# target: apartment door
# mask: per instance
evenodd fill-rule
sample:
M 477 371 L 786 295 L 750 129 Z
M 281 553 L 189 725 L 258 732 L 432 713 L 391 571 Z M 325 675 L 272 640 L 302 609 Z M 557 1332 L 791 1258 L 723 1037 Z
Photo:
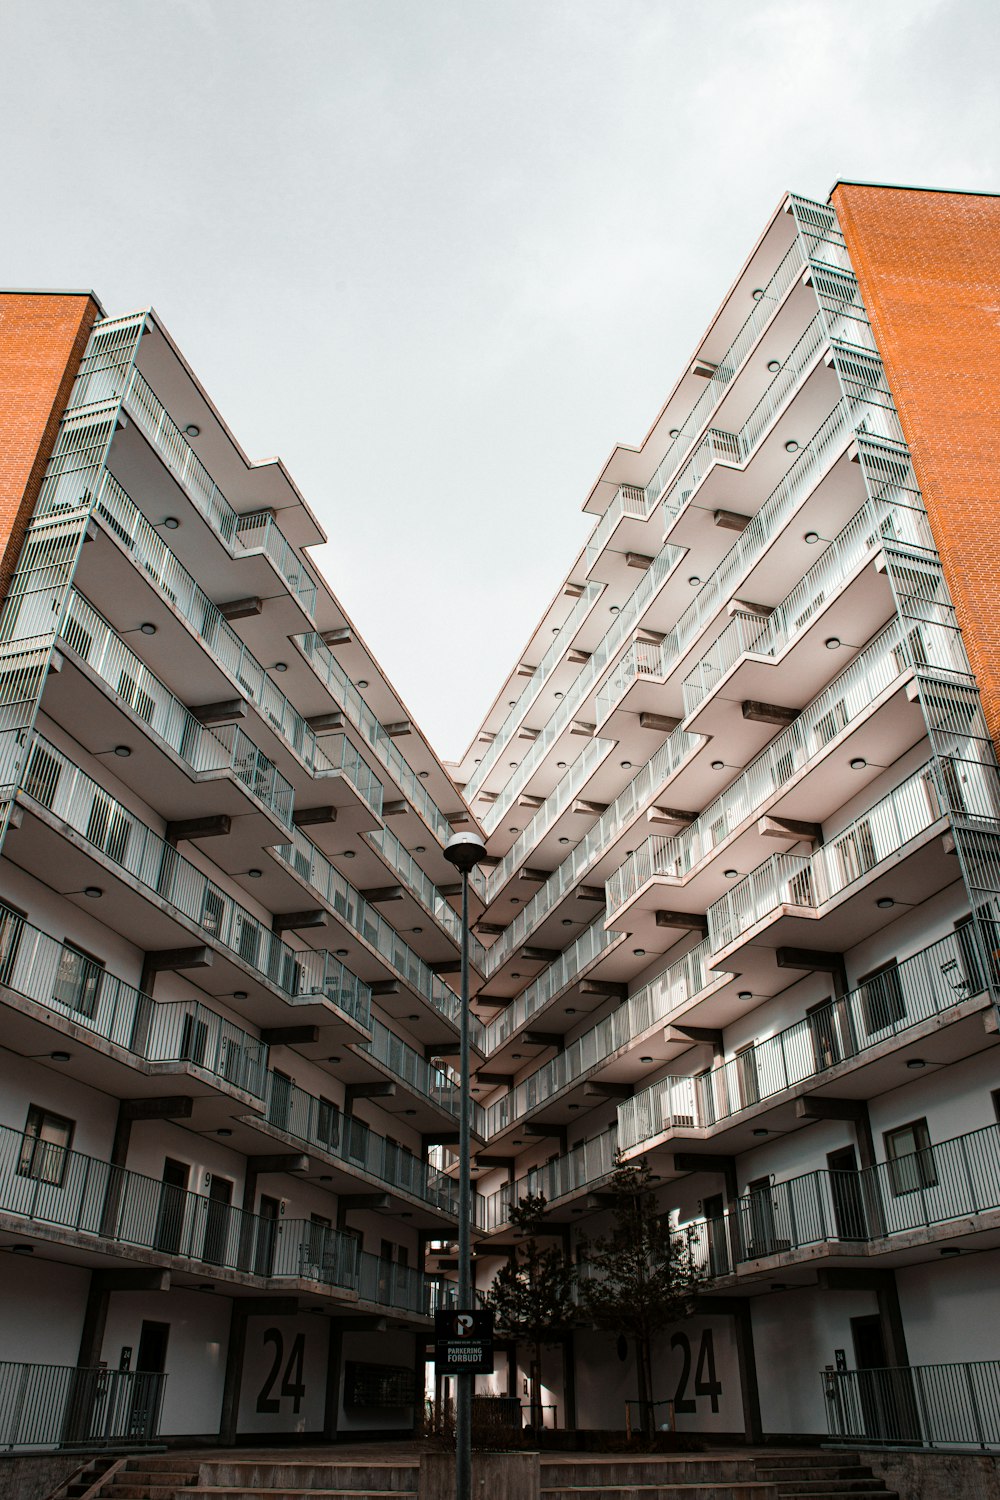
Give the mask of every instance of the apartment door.
M 222 1265 L 227 1263 L 227 1256 L 233 1188 L 233 1182 L 218 1175 L 213 1175 L 209 1190 L 202 1260 L 209 1264 Z
M 144 1320 L 141 1325 L 135 1371 L 131 1382 L 128 1434 L 131 1439 L 147 1439 L 155 1434 L 162 1381 L 166 1366 L 166 1355 L 170 1329 L 169 1324 Z
M 862 1240 L 867 1238 L 865 1216 L 855 1148 L 850 1146 L 828 1154 L 827 1159 L 830 1177 L 835 1232 L 840 1240 Z
M 748 1258 L 754 1258 L 775 1253 L 777 1246 L 775 1227 L 774 1206 L 770 1178 L 766 1177 L 749 1182 L 744 1212 L 743 1231 Z
M 708 1271 L 711 1276 L 727 1275 L 730 1270 L 729 1246 L 727 1240 L 724 1197 L 720 1194 L 707 1197 L 702 1204 L 707 1222 Z
M 829 999 L 807 1009 L 806 1014 L 812 1042 L 815 1072 L 821 1073 L 841 1060 L 842 1054 L 839 1043 L 837 1017 L 833 1002 Z
M 280 1200 L 262 1194 L 259 1204 L 256 1247 L 254 1261 L 254 1274 L 266 1277 L 273 1273 L 280 1209 Z
M 172 1254 L 179 1253 L 182 1241 L 189 1172 L 189 1165 L 168 1157 L 164 1163 L 159 1199 L 155 1235 L 155 1245 L 158 1250 Z

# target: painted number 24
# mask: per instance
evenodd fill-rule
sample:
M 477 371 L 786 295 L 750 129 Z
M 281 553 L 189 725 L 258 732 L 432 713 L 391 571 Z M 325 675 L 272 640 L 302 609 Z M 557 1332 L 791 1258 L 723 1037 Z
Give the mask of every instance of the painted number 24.
M 718 1412 L 722 1386 L 716 1374 L 712 1329 L 706 1328 L 702 1333 L 695 1372 L 694 1397 L 707 1396 L 711 1398 L 711 1408 L 714 1413 Z M 676 1332 L 671 1339 L 671 1349 L 680 1349 L 682 1356 L 682 1367 L 674 1399 L 676 1415 L 696 1413 L 697 1401 L 686 1395 L 691 1372 L 692 1353 L 690 1340 L 684 1332 Z
M 295 1338 L 281 1378 L 280 1396 L 272 1396 L 284 1358 L 284 1341 L 280 1329 L 272 1327 L 263 1334 L 263 1343 L 272 1345 L 274 1352 L 273 1362 L 256 1400 L 256 1412 L 263 1414 L 279 1414 L 282 1398 L 291 1398 L 293 1402 L 293 1412 L 298 1415 L 305 1390 L 303 1374 L 305 1335 L 300 1332 Z

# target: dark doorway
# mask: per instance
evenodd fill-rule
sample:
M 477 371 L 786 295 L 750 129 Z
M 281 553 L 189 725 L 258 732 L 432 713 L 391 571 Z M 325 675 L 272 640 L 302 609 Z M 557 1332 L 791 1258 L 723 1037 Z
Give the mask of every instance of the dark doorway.
M 261 1195 L 258 1217 L 256 1249 L 254 1263 L 255 1274 L 265 1277 L 272 1275 L 273 1270 L 280 1210 L 280 1201 L 266 1195 Z
M 778 1244 L 775 1228 L 774 1202 L 770 1177 L 766 1177 L 749 1182 L 747 1194 L 740 1205 L 744 1208 L 743 1225 L 743 1242 L 747 1258 L 757 1258 L 775 1253 L 779 1249 L 789 1249 L 787 1241 Z
M 209 1264 L 218 1265 L 228 1264 L 227 1255 L 233 1187 L 233 1181 L 214 1174 L 209 1189 L 202 1260 Z
M 724 1198 L 720 1193 L 706 1198 L 702 1204 L 707 1223 L 708 1270 L 711 1276 L 727 1275 L 731 1269 L 724 1213 Z
M 189 1165 L 168 1157 L 164 1163 L 158 1208 L 155 1236 L 155 1248 L 166 1253 L 176 1254 L 180 1251 L 183 1234 L 189 1169 Z
M 909 1367 L 889 1367 L 881 1321 L 877 1314 L 850 1319 L 857 1372 L 859 1415 L 864 1435 L 872 1440 L 896 1442 L 912 1440 L 919 1428 Z
M 160 1403 L 162 1399 L 162 1377 L 165 1371 L 170 1324 L 144 1320 L 141 1324 L 135 1372 L 131 1379 L 128 1433 L 134 1440 L 147 1439 L 154 1434 L 158 1425 Z
M 148 1373 L 164 1373 L 166 1366 L 166 1355 L 170 1329 L 170 1324 L 143 1320 L 141 1325 L 136 1364 L 137 1370 Z
M 827 1159 L 829 1169 L 835 1233 L 838 1238 L 844 1240 L 863 1240 L 867 1238 L 866 1224 L 856 1154 L 853 1145 L 828 1154 Z

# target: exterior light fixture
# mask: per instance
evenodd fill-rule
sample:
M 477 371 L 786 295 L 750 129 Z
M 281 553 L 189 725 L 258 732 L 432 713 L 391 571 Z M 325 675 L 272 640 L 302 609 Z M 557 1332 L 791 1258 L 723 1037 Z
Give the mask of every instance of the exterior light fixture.
M 114 754 L 120 758 L 129 758 L 132 753 L 131 747 L 127 745 L 122 744 L 114 746 Z
M 61 1050 L 57 1050 L 50 1053 L 50 1060 L 54 1062 L 65 1063 L 71 1061 L 71 1054 L 67 1051 Z
M 565 1007 L 564 1013 L 567 1015 L 571 1015 L 576 1014 L 576 1007 Z
M 356 685 L 360 689 L 367 689 L 369 685 L 368 680 L 362 679 L 358 679 Z
M 201 431 L 200 426 L 191 422 L 185 426 L 183 430 L 185 435 L 189 437 L 196 437 L 200 435 Z
M 633 955 L 637 957 L 642 957 L 646 956 L 646 950 L 642 948 L 637 948 L 633 950 Z
M 701 582 L 701 578 L 697 575 L 691 575 L 687 580 L 690 586 L 695 587 L 699 586 Z
M 414 1108 L 409 1108 L 404 1111 L 404 1115 L 410 1116 L 414 1116 L 417 1114 L 417 1110 Z
M 795 440 L 790 439 L 785 442 L 784 447 L 785 451 L 791 454 L 799 451 L 799 443 Z
M 516 906 L 521 904 L 521 898 L 517 897 L 511 897 L 511 904 Z
M 626 759 L 621 761 L 620 764 L 622 769 L 632 769 L 632 762 Z
M 341 852 L 341 857 L 345 859 L 353 859 L 356 855 L 356 851 L 349 849 Z
M 557 691 L 554 695 L 555 699 L 562 699 L 564 695 L 562 691 Z
M 610 608 L 610 613 L 617 614 L 620 610 L 620 606 L 616 605 L 612 605 Z
M 413 934 L 420 935 L 423 931 L 423 927 L 418 925 L 419 926 L 414 926 L 411 930 Z
M 32 1255 L 34 1252 L 34 1247 L 26 1245 L 16 1245 L 11 1247 L 11 1253 L 17 1255 Z
M 157 626 L 150 622 L 143 622 L 139 628 L 141 633 L 148 636 L 154 636 L 157 632 Z
M 675 428 L 670 428 L 668 435 L 672 440 L 677 438 L 680 434 L 679 429 Z
M 939 1256 L 946 1258 L 953 1258 L 958 1256 L 962 1253 L 960 1248 L 956 1246 L 946 1246 L 939 1249 Z
M 242 1001 L 248 999 L 248 992 L 240 990 L 233 992 L 233 1000 Z
M 422 854 L 426 852 L 426 846 L 420 845 L 418 846 L 414 846 L 414 853 L 418 854 Z
M 753 300 L 758 301 L 764 297 L 764 289 L 758 287 L 753 289 L 752 293 L 751 293 Z
M 646 1055 L 640 1057 L 640 1063 L 645 1064 L 650 1064 L 655 1060 L 650 1056 Z
M 781 367 L 780 361 L 776 359 L 773 359 L 767 362 L 767 370 L 772 373 L 777 373 Z
M 867 761 L 862 757 L 856 757 L 850 760 L 849 765 L 850 769 L 857 771 L 867 768 Z
M 83 894 L 88 898 L 93 900 L 100 899 L 104 893 L 102 888 L 95 886 L 89 886 L 84 889 Z
M 723 872 L 725 878 L 731 880 L 737 878 L 739 872 L 735 869 L 727 869 Z
M 752 1132 L 754 1136 L 761 1137 L 767 1136 L 769 1133 L 768 1129 L 763 1127 L 756 1127 Z
M 894 898 L 885 896 L 877 899 L 875 904 L 877 908 L 885 910 L 893 908 L 895 904 Z
M 908 1070 L 919 1070 L 927 1066 L 926 1060 L 919 1058 L 911 1058 L 905 1063 Z
M 428 770 L 421 770 L 417 775 L 422 779 L 427 779 L 430 774 Z
M 556 763 L 558 769 L 565 769 L 566 765 L 566 761 L 559 761 Z
M 340 1064 L 342 1060 L 341 1056 L 337 1055 L 332 1055 L 327 1057 L 327 1062 L 333 1064 Z
M 753 998 L 752 991 L 742 991 L 738 993 L 738 998 L 742 1001 L 747 1001 Z
M 561 926 L 568 927 L 573 925 L 572 919 L 566 918 L 562 920 Z
M 510 761 L 509 764 L 509 768 L 514 769 L 517 767 L 518 761 Z
M 336 956 L 341 957 L 347 956 L 349 950 L 346 948 L 339 948 L 335 950 Z
M 174 530 L 178 529 L 180 525 L 180 522 L 178 518 L 173 516 L 166 516 L 163 521 L 162 524 L 165 529 Z
M 252 868 L 247 871 L 248 878 L 254 879 L 258 879 L 262 877 L 262 871 L 256 868 Z
M 273 670 L 278 673 L 283 673 L 287 671 L 287 662 L 279 661 L 273 665 Z
M 560 836 L 559 841 L 560 845 L 567 845 L 570 843 L 570 839 L 566 836 Z
M 831 650 L 839 649 L 842 643 L 840 638 L 834 636 L 826 639 L 824 642 L 826 649 Z
M 819 534 L 814 531 L 810 531 L 804 534 L 804 540 L 807 544 L 812 545 L 816 544 L 820 539 Z
M 713 760 L 711 763 L 711 769 L 716 770 L 724 769 L 725 763 L 721 760 Z
M 233 1133 L 230 1128 L 223 1127 L 216 1130 L 216 1134 L 218 1137 L 227 1138 L 231 1137 Z

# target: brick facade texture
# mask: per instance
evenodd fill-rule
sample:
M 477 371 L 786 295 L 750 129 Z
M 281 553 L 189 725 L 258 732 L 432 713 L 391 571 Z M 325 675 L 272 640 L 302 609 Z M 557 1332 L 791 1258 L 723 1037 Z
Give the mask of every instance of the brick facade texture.
M 95 299 L 85 294 L 44 294 L 0 293 L 0 598 L 5 597 L 38 495 L 46 466 L 90 330 L 100 311 Z
M 832 195 L 912 458 L 993 740 L 1000 752 L 1000 197 L 839 184 Z

